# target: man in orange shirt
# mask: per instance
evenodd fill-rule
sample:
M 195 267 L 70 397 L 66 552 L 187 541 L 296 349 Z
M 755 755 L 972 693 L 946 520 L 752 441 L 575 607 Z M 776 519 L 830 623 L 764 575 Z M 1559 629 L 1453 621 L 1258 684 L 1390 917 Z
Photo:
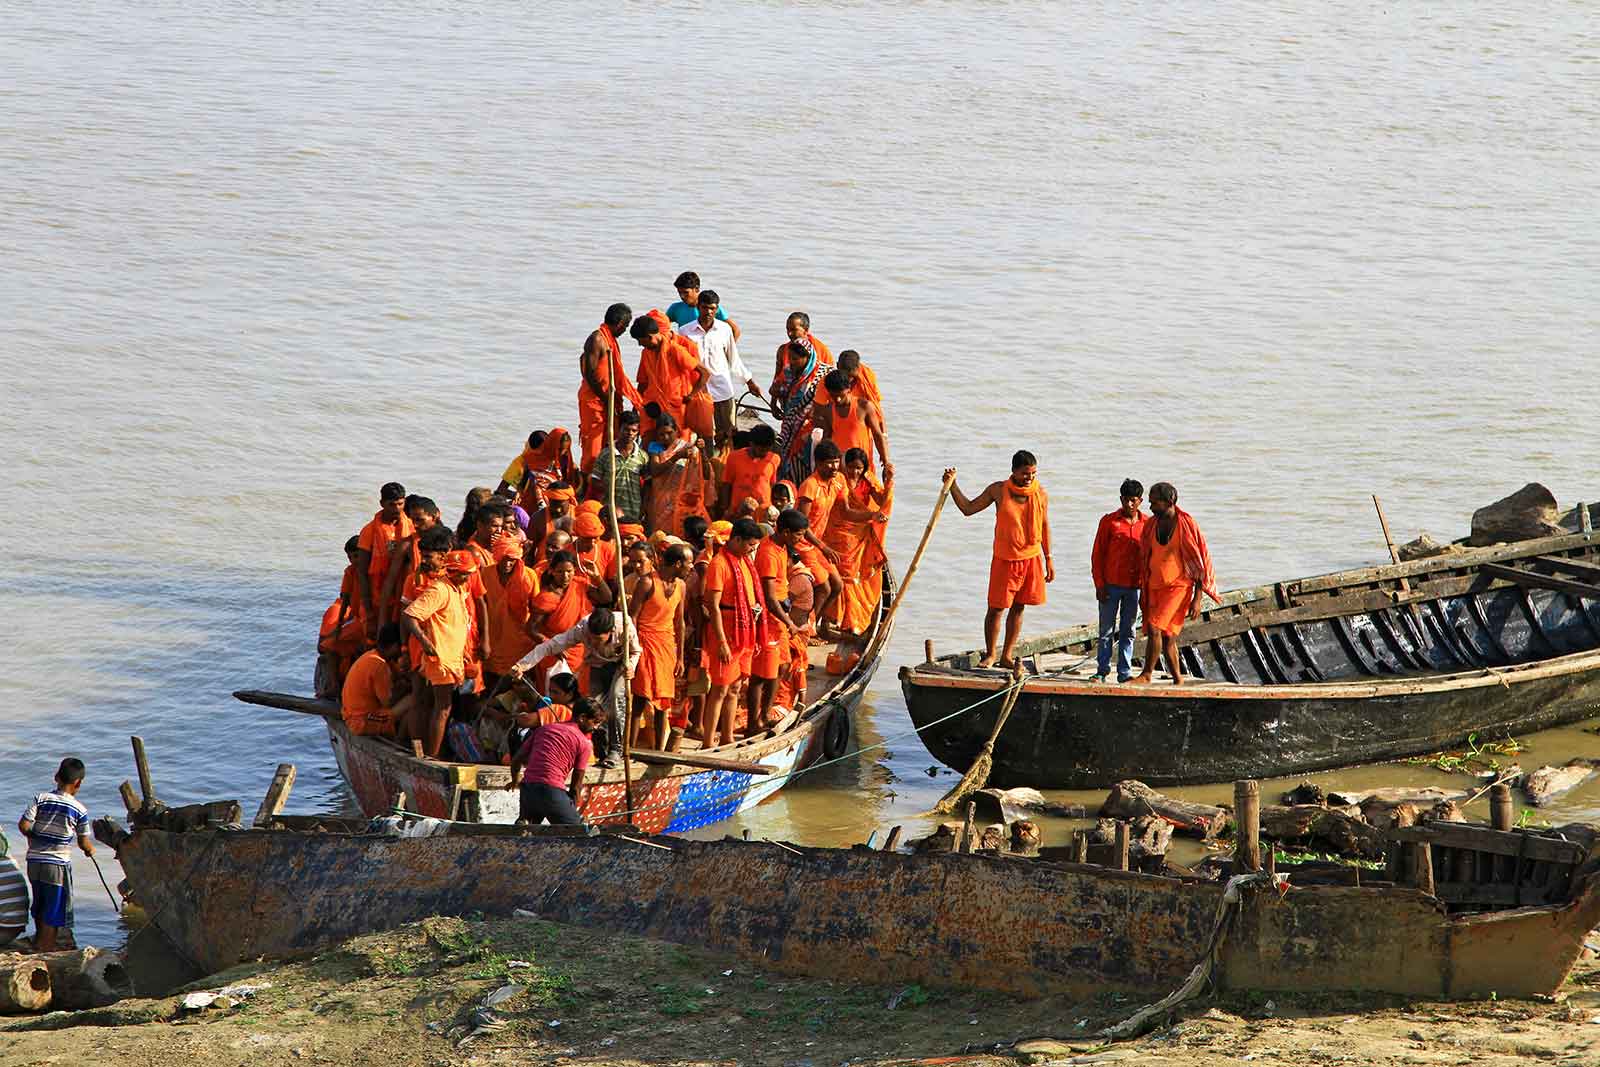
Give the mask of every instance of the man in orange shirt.
M 788 615 L 790 553 L 809 525 L 804 514 L 789 508 L 779 514 L 772 533 L 761 541 L 755 553 L 755 569 L 764 608 L 757 650 L 752 660 L 748 698 L 748 733 L 753 734 L 773 726 L 772 711 L 779 679 L 789 664 L 794 635 L 802 628 Z
M 978 666 L 985 669 L 995 665 L 1000 615 L 1006 614 L 1005 642 L 998 661 L 1003 668 L 1011 670 L 1025 606 L 1045 603 L 1045 584 L 1054 581 L 1048 513 L 1048 498 L 1037 478 L 1037 461 L 1032 453 L 1021 449 L 1013 455 L 1011 477 L 990 484 L 975 498 L 970 499 L 954 484 L 955 468 L 945 469 L 945 477 L 950 479 L 952 500 L 964 515 L 973 516 L 993 504 L 997 511 L 985 623 L 985 653 Z
M 350 667 L 366 645 L 366 630 L 362 616 L 357 577 L 359 537 L 353 536 L 344 544 L 348 563 L 343 574 L 339 596 L 325 612 L 319 632 L 318 647 L 317 695 L 327 699 L 336 694 Z
M 491 565 L 480 570 L 479 575 L 485 590 L 485 609 L 488 639 L 484 643 L 484 689 L 491 692 L 497 688 L 500 677 L 535 645 L 527 630 L 531 600 L 539 593 L 539 584 L 532 570 L 523 561 L 523 541 L 514 533 L 502 532 L 494 539 Z
M 607 426 L 608 395 L 615 389 L 617 393 L 612 411 L 614 416 L 622 414 L 625 402 L 637 409 L 643 406 L 640 396 L 624 371 L 618 339 L 628 328 L 633 316 L 627 304 L 617 303 L 608 307 L 602 325 L 587 337 L 580 360 L 582 383 L 578 394 L 580 421 L 581 470 L 586 477 L 603 448 L 614 439 L 615 425 Z
M 710 561 L 701 585 L 706 625 L 702 657 L 709 677 L 710 689 L 702 715 L 701 730 L 707 749 L 733 742 L 741 684 L 750 676 L 760 625 L 761 603 L 750 558 L 762 538 L 760 526 L 748 519 L 733 523 L 726 545 Z
M 827 439 L 832 440 L 845 454 L 854 448 L 859 448 L 870 456 L 875 447 L 878 453 L 882 472 L 887 478 L 892 470 L 881 416 L 875 404 L 846 385 L 843 372 L 836 369 L 825 376 L 823 387 L 830 390 L 831 402 L 821 409 L 825 414 L 820 423 Z
M 423 739 L 425 752 L 431 758 L 438 758 L 442 748 L 451 709 L 453 692 L 466 680 L 466 648 L 468 639 L 470 606 L 467 585 L 478 568 L 475 557 L 469 551 L 453 550 L 444 557 L 444 579 L 429 581 L 402 613 L 402 624 L 405 632 L 419 643 L 423 655 L 420 670 L 430 689 L 421 694 L 418 703 L 415 727 L 409 735 Z
M 405 515 L 406 491 L 399 482 L 390 482 L 380 488 L 380 510 L 359 534 L 357 557 L 357 574 L 362 612 L 369 640 L 374 640 L 384 611 L 393 606 L 379 601 L 377 594 L 384 589 L 392 557 L 400 543 L 411 537 L 413 530 L 411 520 Z
M 825 588 L 815 604 L 813 616 L 818 622 L 819 633 L 824 637 L 836 636 L 832 624 L 825 621 L 833 601 L 843 592 L 843 580 L 837 566 L 838 554 L 823 541 L 837 500 L 848 493 L 848 483 L 842 471 L 842 450 L 832 441 L 825 440 L 817 445 L 813 453 L 815 468 L 797 489 L 796 509 L 807 517 L 809 525 L 795 547 L 810 571 Z
M 409 720 L 416 702 L 405 675 L 399 669 L 403 648 L 400 627 L 395 623 L 387 623 L 379 629 L 376 648 L 367 652 L 356 661 L 346 678 L 341 693 L 341 715 L 352 734 L 396 737 L 403 723 Z
M 1149 489 L 1153 517 L 1145 523 L 1141 536 L 1140 580 L 1145 628 L 1148 638 L 1142 673 L 1130 681 L 1149 684 L 1159 661 L 1164 654 L 1173 686 L 1183 685 L 1178 639 L 1185 620 L 1199 619 L 1205 595 L 1220 604 L 1208 545 L 1193 517 L 1177 506 L 1177 490 L 1170 483 L 1158 482 Z
M 1140 509 L 1143 498 L 1143 485 L 1130 477 L 1120 487 L 1120 508 L 1101 517 L 1091 552 L 1091 570 L 1099 606 L 1099 636 L 1096 681 L 1105 682 L 1109 672 L 1113 633 L 1116 641 L 1118 682 L 1127 682 L 1132 673 L 1133 630 L 1139 597 L 1141 539 L 1144 525 L 1148 518 Z
M 782 457 L 775 451 L 776 433 L 771 426 L 760 422 L 749 431 L 747 447 L 731 450 L 723 463 L 719 489 L 718 514 L 731 519 L 730 509 L 749 497 L 755 499 L 761 515 L 771 503 L 771 489 Z
M 641 349 L 635 384 L 644 403 L 640 406 L 642 437 L 648 441 L 656 421 L 646 412 L 651 402 L 670 415 L 679 426 L 686 425 L 685 410 L 689 396 L 705 387 L 710 372 L 701 364 L 698 346 L 693 340 L 675 332 L 666 316 L 658 310 L 653 310 L 634 322 L 629 332 Z

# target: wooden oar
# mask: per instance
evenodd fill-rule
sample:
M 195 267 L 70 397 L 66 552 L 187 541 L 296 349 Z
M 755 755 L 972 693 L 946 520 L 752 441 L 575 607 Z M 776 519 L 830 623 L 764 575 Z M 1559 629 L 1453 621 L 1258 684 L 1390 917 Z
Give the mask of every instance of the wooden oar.
M 870 663 L 878 653 L 892 628 L 891 624 L 903 601 L 939 519 L 943 507 L 950 493 L 955 478 L 953 474 L 945 478 L 930 517 L 907 570 L 896 586 L 894 597 L 887 614 L 880 623 L 871 642 L 861 658 L 863 662 Z
M 985 787 L 992 767 L 993 751 L 998 738 L 1023 688 L 1022 667 L 1020 657 L 1014 665 L 1011 683 L 1012 687 L 1003 703 L 995 724 L 980 753 L 958 783 L 942 797 L 932 810 L 937 814 L 951 814 L 964 797 Z

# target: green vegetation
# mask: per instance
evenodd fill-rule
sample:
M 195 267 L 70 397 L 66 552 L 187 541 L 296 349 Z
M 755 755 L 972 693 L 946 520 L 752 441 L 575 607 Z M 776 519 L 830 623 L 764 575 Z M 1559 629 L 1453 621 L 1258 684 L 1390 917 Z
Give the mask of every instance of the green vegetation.
M 1501 761 L 1502 757 L 1511 758 L 1527 750 L 1526 746 L 1516 739 L 1509 736 L 1503 740 L 1479 743 L 1477 733 L 1469 734 L 1466 750 L 1441 752 L 1428 755 L 1409 758 L 1401 762 L 1419 766 L 1429 766 L 1444 772 L 1474 775 L 1487 771 L 1497 774 L 1507 767 Z

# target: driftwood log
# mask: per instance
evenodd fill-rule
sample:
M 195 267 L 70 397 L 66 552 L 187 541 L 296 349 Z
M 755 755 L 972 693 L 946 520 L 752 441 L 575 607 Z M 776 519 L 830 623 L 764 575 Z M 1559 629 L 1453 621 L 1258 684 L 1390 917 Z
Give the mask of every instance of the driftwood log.
M 969 794 L 966 798 L 976 804 L 976 818 L 981 823 L 1009 822 L 1020 814 L 1041 814 L 1064 818 L 1089 818 L 1092 814 L 1084 805 L 1059 803 L 1046 799 L 1038 790 L 1027 787 L 1018 787 L 1010 789 L 985 788 Z
M 1148 815 L 1156 815 L 1171 824 L 1176 831 L 1206 839 L 1214 837 L 1227 824 L 1228 814 L 1224 808 L 1183 801 L 1163 795 L 1141 782 L 1134 780 L 1116 782 L 1099 812 L 1099 816 L 1129 821 Z
M 40 957 L 15 955 L 0 957 L 0 1013 L 28 1013 L 42 1011 L 51 1006 L 53 993 L 50 972 Z
M 1336 853 L 1374 859 L 1382 857 L 1384 852 L 1384 839 L 1381 831 L 1345 809 L 1326 808 L 1315 805 L 1263 806 L 1260 811 L 1260 837 L 1278 842 L 1308 845 Z
M 0 974 L 7 968 L 33 962 L 47 970 L 52 998 L 49 1005 L 55 1009 L 79 1009 L 105 1006 L 132 995 L 132 985 L 120 953 L 88 946 L 83 948 L 31 955 L 15 954 L 0 954 Z
M 1587 780 L 1597 772 L 1593 760 L 1576 759 L 1563 766 L 1543 766 L 1528 774 L 1524 779 L 1522 785 L 1529 802 L 1534 807 L 1544 807 L 1556 798 Z

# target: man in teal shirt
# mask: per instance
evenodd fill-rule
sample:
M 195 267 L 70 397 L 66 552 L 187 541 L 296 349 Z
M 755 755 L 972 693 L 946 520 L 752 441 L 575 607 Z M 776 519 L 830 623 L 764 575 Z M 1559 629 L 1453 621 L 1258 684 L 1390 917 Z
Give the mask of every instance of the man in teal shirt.
M 701 289 L 701 281 L 697 273 L 692 271 L 685 271 L 678 276 L 674 284 L 680 298 L 666 309 L 666 314 L 674 327 L 681 327 L 695 320 L 698 316 L 698 299 Z M 737 341 L 741 333 L 738 324 L 729 319 L 724 308 L 719 304 L 716 316 L 717 319 L 728 323 Z

